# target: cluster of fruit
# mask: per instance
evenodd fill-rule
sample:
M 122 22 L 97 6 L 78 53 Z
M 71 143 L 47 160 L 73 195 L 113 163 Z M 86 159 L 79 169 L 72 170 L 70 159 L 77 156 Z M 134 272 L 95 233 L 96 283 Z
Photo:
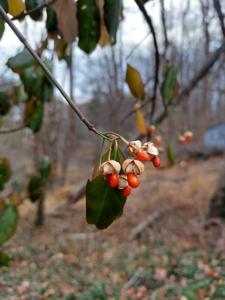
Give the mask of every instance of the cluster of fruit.
M 144 172 L 145 167 L 144 162 L 150 161 L 155 168 L 160 166 L 159 152 L 157 148 L 153 143 L 149 142 L 142 145 L 141 141 L 137 140 L 138 141 L 133 141 L 129 143 L 128 148 L 129 153 L 135 158 L 129 158 L 123 161 L 122 165 L 118 162 L 114 160 L 108 160 L 101 164 L 99 168 L 101 173 L 108 182 L 111 188 L 118 188 L 121 192 L 124 197 L 129 196 L 131 192 L 131 188 L 136 188 L 140 185 L 140 181 L 138 177 L 140 175 Z
M 192 141 L 193 139 L 193 132 L 191 131 L 185 131 L 183 134 L 178 137 L 178 142 L 182 145 L 184 145 Z

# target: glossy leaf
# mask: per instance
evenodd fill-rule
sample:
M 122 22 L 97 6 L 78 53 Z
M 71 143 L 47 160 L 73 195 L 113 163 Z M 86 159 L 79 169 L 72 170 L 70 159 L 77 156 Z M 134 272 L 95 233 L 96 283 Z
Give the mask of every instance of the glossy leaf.
M 5 158 L 0 158 L 0 171 L 1 179 L 3 182 L 4 183 L 8 182 L 11 177 L 11 168 L 9 160 Z
M 53 6 L 55 10 L 57 16 L 58 28 L 59 33 L 61 34 L 64 40 L 68 43 L 72 43 L 75 39 L 76 38 L 78 29 L 77 28 L 76 7 L 74 0 L 65 0 L 63 1 L 56 1 Z
M 53 96 L 53 87 L 52 85 L 47 78 L 44 78 L 43 86 L 43 90 L 42 93 L 43 91 L 42 97 L 43 101 L 44 101 L 48 102 L 52 100 Z
M 104 3 L 104 17 L 107 30 L 109 34 L 112 39 L 113 44 L 116 44 L 117 32 L 119 25 L 121 9 L 121 0 L 105 0 Z
M 2 116 L 6 115 L 9 111 L 11 106 L 9 98 L 5 93 L 1 92 L 0 93 L 0 115 Z
M 26 10 L 29 11 L 36 8 L 36 7 L 40 5 L 42 1 L 36 0 L 25 0 L 25 2 Z M 41 20 L 42 20 L 43 13 L 42 10 L 38 10 L 32 13 L 30 13 L 30 17 L 34 20 L 36 21 Z
M 34 133 L 38 132 L 41 127 L 43 118 L 44 108 L 43 104 L 41 103 L 39 104 L 38 104 L 34 111 L 32 113 L 30 117 L 29 122 L 28 124 L 30 128 L 31 128 Z
M 48 157 L 45 157 L 42 161 L 40 170 L 40 174 L 43 180 L 47 180 L 50 175 L 51 169 L 51 165 L 50 161 Z
M 4 189 L 4 179 L 2 174 L 0 172 L 0 191 L 3 191 Z
M 117 189 L 110 188 L 108 182 L 104 178 L 104 177 L 100 175 L 91 181 L 88 181 L 86 188 L 86 210 L 87 222 L 90 224 L 94 224 L 99 229 L 104 229 L 108 227 L 114 220 L 122 215 L 124 206 L 126 201 L 126 198 L 122 196 L 121 191 Z
M 165 105 L 169 105 L 173 102 L 172 101 L 178 92 L 179 88 L 177 81 L 177 70 L 174 66 L 170 65 L 168 65 L 165 70 L 164 74 L 164 78 L 163 82 L 161 86 L 161 94 Z
M 32 202 L 36 202 L 37 201 L 42 197 L 43 193 L 43 187 L 44 183 L 42 178 L 39 174 L 38 176 L 32 176 L 28 184 L 28 196 Z
M 176 162 L 175 154 L 173 145 L 172 144 L 168 144 L 166 151 L 167 153 L 167 158 L 170 165 L 174 165 Z
M 21 76 L 20 76 L 24 86 L 25 91 L 31 99 L 31 97 L 37 97 L 39 100 L 43 91 L 43 84 L 44 76 L 42 70 L 38 67 L 28 67 L 30 68 L 26 68 L 21 74 Z
M 27 101 L 27 96 L 24 90 L 24 86 L 22 85 L 15 87 L 14 91 L 15 103 L 22 103 Z
M 36 102 L 31 100 L 26 103 L 25 111 L 24 116 L 24 123 L 30 128 L 31 128 L 34 133 L 38 132 L 41 127 L 43 119 L 44 111 L 44 107 L 43 103 L 36 103 Z
M 135 108 L 136 112 L 136 122 L 137 130 L 142 134 L 147 134 L 147 129 L 146 127 L 144 115 L 140 107 L 137 107 Z
M 25 5 L 23 1 L 21 0 L 8 0 L 8 10 L 9 14 L 10 14 L 15 17 L 18 16 L 23 13 L 25 9 Z
M 129 64 L 127 65 L 126 80 L 126 81 L 128 85 L 133 96 L 141 100 L 144 100 L 145 98 L 145 90 L 143 82 L 140 74 L 138 70 L 133 67 Z
M 58 28 L 58 23 L 56 13 L 51 7 L 47 7 L 46 13 L 47 11 L 46 27 L 47 31 L 51 38 L 52 36 L 53 38 L 57 36 Z
M 0 214 L 0 245 L 4 244 L 7 241 L 13 236 L 16 230 L 17 222 L 18 218 L 18 214 L 17 209 L 16 207 L 12 205 L 8 205 Z
M 24 50 L 13 57 L 10 58 L 7 63 L 7 66 L 13 71 L 20 74 L 24 69 L 29 67 L 35 64 L 35 60 L 34 59 L 29 52 L 25 49 Z
M 0 267 L 2 266 L 9 267 L 10 263 L 10 257 L 4 252 L 0 251 Z
M 104 17 L 104 0 L 97 0 L 98 8 L 99 8 L 100 18 L 100 38 L 98 43 L 101 47 L 105 47 L 107 45 L 111 45 L 112 43 L 112 39 L 109 34 L 106 28 Z
M 100 36 L 100 17 L 98 8 L 96 2 L 96 0 L 78 0 L 77 5 L 77 11 L 78 25 L 79 23 L 78 30 L 79 40 L 78 45 L 82 50 L 88 54 L 92 52 L 96 47 L 98 43 Z

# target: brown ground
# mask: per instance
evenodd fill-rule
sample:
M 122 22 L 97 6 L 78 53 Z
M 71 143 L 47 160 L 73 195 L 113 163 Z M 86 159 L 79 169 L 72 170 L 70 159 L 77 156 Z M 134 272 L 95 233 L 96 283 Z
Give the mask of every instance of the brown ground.
M 210 199 L 215 188 L 221 164 L 222 158 L 213 158 L 207 161 L 181 163 L 175 167 L 158 170 L 150 169 L 142 180 L 142 185 L 129 199 L 122 218 L 118 219 L 111 227 L 104 231 L 98 231 L 93 227 L 85 223 L 85 200 L 81 201 L 67 211 L 61 211 L 59 216 L 55 215 L 56 208 L 62 205 L 65 198 L 72 187 L 67 187 L 56 191 L 54 195 L 49 195 L 47 202 L 47 212 L 46 225 L 41 229 L 33 228 L 34 206 L 28 202 L 21 207 L 21 218 L 16 235 L 5 247 L 12 257 L 10 269 L 4 268 L 0 270 L 0 299 L 13 300 L 63 299 L 67 300 L 78 299 L 88 300 L 101 299 L 107 299 L 198 300 L 205 299 L 225 300 L 225 226 L 219 223 L 207 229 L 203 228 Z M 166 210 L 151 226 L 145 229 L 139 239 L 131 240 L 131 235 L 133 228 L 144 220 L 149 215 L 162 210 Z

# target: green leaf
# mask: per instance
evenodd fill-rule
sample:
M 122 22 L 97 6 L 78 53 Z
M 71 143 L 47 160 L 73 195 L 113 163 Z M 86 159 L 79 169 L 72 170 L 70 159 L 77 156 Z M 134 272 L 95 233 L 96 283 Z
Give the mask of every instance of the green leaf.
M 17 224 L 18 216 L 17 208 L 16 207 L 12 205 L 8 205 L 0 215 L 0 245 L 1 245 L 10 239 L 14 234 L 15 233 Z
M 90 53 L 95 49 L 98 43 L 100 36 L 100 17 L 98 8 L 96 4 L 96 0 L 78 0 L 77 5 L 77 16 L 79 24 L 78 32 L 79 39 L 78 46 L 84 51 L 89 54 Z
M 24 86 L 22 85 L 18 86 L 17 85 L 14 89 L 15 96 L 16 100 L 16 103 L 22 103 L 27 101 L 28 99 L 26 94 L 24 90 Z
M 2 92 L 0 92 L 0 115 L 2 116 L 6 115 L 9 111 L 11 107 L 11 105 L 8 97 L 7 94 L 6 94 Z
M 2 179 L 4 183 L 8 182 L 11 176 L 11 171 L 10 162 L 5 158 L 1 158 L 0 161 L 0 174 L 2 177 Z
M 25 0 L 25 2 L 26 10 L 29 11 L 35 8 L 41 4 L 43 3 L 43 1 L 37 0 Z M 32 19 L 36 21 L 41 20 L 43 15 L 42 10 L 38 10 L 30 14 L 30 16 Z
M 2 266 L 9 267 L 10 263 L 10 257 L 5 253 L 1 251 L 0 252 L 0 267 Z
M 5 29 L 5 23 L 2 17 L 0 15 L 0 41 L 2 37 Z
M 42 98 L 43 96 L 43 101 L 48 102 L 52 100 L 53 96 L 53 87 L 52 85 L 47 78 L 44 78 L 43 87 L 43 93 Z
M 43 189 L 44 183 L 42 177 L 38 175 L 39 176 L 35 176 L 31 177 L 30 182 L 29 180 L 27 191 L 28 189 L 28 196 L 32 202 L 38 201 L 42 196 L 43 194 Z
M 50 174 L 51 170 L 51 165 L 50 161 L 48 157 L 45 157 L 42 161 L 40 170 L 40 174 L 43 180 L 47 180 Z
M 7 13 L 8 13 L 8 0 L 0 0 L 0 4 Z
M 8 60 L 7 65 L 11 70 L 19 74 L 26 68 L 31 66 L 35 64 L 35 61 L 31 54 L 25 49 L 24 50 L 13 57 L 12 57 Z
M 108 227 L 115 219 L 122 215 L 124 206 L 126 201 L 126 198 L 122 196 L 121 191 L 114 189 L 110 188 L 108 183 L 101 174 L 91 181 L 88 181 L 86 188 L 86 210 L 87 222 L 90 224 L 95 224 L 98 229 L 104 229 Z
M 31 99 L 31 97 L 36 97 L 40 99 L 40 95 L 41 96 L 43 92 L 43 88 L 44 76 L 42 70 L 38 67 L 28 67 L 30 68 L 26 68 L 21 74 L 21 76 L 20 76 L 24 86 L 25 91 Z
M 121 10 L 121 0 L 105 0 L 104 9 L 104 19 L 107 30 L 112 39 L 113 44 L 117 43 L 116 42 L 117 32 L 119 25 L 120 16 Z
M 31 114 L 28 121 L 28 127 L 31 128 L 34 133 L 38 132 L 40 129 L 42 125 L 43 118 L 44 112 L 44 105 L 41 103 L 39 103 L 35 108 Z
M 0 191 L 3 191 L 4 189 L 4 179 L 2 174 L 0 172 Z
M 166 148 L 168 163 L 169 161 L 170 165 L 174 165 L 176 161 L 175 156 L 174 148 L 172 144 L 168 144 L 167 146 L 167 150 Z
M 29 100 L 31 101 L 27 101 L 26 104 L 24 114 L 24 124 L 30 128 L 31 128 L 34 133 L 38 132 L 40 129 L 42 124 L 44 112 L 44 106 L 42 102 L 40 102 L 33 100 Z
M 177 70 L 174 66 L 170 65 L 168 65 L 165 72 L 164 80 L 161 86 L 161 94 L 165 105 L 169 105 L 171 104 L 173 99 L 174 99 L 174 95 L 176 91 L 177 83 Z
M 58 24 L 57 17 L 55 12 L 52 8 L 48 7 L 46 11 L 47 11 L 46 27 L 47 31 L 50 35 L 53 34 L 53 35 L 57 34 L 58 28 Z

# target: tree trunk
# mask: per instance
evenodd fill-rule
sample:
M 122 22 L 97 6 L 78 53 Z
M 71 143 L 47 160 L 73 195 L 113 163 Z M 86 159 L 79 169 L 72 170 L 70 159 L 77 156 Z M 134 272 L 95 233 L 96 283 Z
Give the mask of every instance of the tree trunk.
M 211 218 L 225 218 L 225 163 L 224 166 L 220 176 L 220 178 L 218 186 L 211 200 L 208 216 Z
M 44 201 L 45 199 L 44 194 L 39 200 L 37 203 L 37 208 L 36 215 L 35 226 L 40 227 L 38 226 L 43 226 L 44 224 Z

